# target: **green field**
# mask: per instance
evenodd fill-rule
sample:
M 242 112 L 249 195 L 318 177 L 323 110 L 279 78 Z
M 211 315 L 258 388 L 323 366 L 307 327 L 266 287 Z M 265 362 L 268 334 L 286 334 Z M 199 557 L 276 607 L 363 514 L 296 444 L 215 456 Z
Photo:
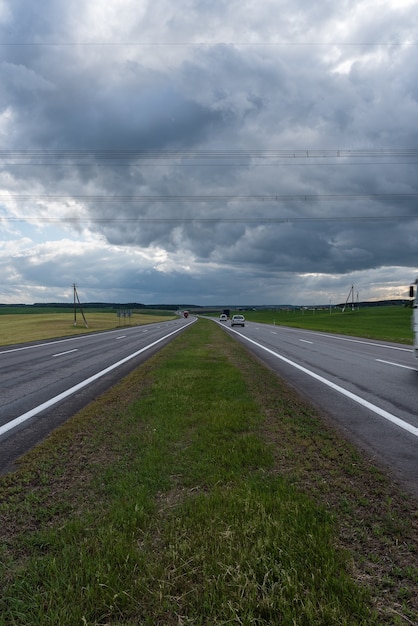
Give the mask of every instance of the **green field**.
M 148 309 L 133 312 L 132 318 L 118 318 L 115 310 L 99 309 L 86 310 L 85 315 L 88 325 L 86 329 L 81 313 L 77 311 L 77 325 L 74 327 L 74 313 L 72 309 L 33 307 L 4 307 L 0 308 L 0 345 L 9 345 L 15 343 L 74 335 L 97 331 L 113 329 L 119 326 L 144 324 L 173 319 L 178 317 L 171 311 Z M 412 312 L 410 308 L 399 306 L 384 306 L 380 307 L 364 307 L 354 311 L 348 309 L 343 313 L 337 310 L 328 310 L 284 311 L 277 309 L 243 311 L 247 320 L 256 322 L 290 326 L 325 332 L 330 332 L 408 344 L 412 344 L 413 339 L 411 322 Z
M 348 309 L 343 313 L 337 310 L 322 309 L 324 310 L 284 311 L 271 309 L 267 310 L 244 311 L 245 318 L 250 321 L 304 328 L 319 331 L 358 336 L 402 343 L 411 344 L 413 339 L 411 322 L 412 316 L 412 311 L 409 307 L 395 306 L 382 306 L 380 307 L 364 307 L 354 310 Z

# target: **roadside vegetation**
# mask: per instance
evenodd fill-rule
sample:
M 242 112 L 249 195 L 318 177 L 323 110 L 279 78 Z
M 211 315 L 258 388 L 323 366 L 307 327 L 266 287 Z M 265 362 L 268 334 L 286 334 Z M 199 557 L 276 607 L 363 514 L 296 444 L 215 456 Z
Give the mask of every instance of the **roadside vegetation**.
M 86 327 L 81 313 L 77 310 L 76 317 L 71 309 L 60 311 L 53 310 L 46 312 L 44 308 L 34 309 L 30 312 L 20 313 L 19 308 L 7 307 L 0 307 L 0 345 L 8 345 L 24 342 L 42 340 L 52 338 L 73 336 L 87 333 L 114 329 L 120 327 L 125 327 L 153 323 L 160 321 L 166 321 L 177 317 L 173 312 L 154 310 L 137 312 L 133 311 L 130 317 L 117 316 L 117 311 L 95 311 L 89 310 L 85 312 Z
M 417 503 L 377 467 L 341 437 L 324 418 L 213 322 L 200 319 L 144 364 L 69 421 L 19 461 L 17 469 L 0 479 L 0 624 L 25 626 L 162 625 L 340 625 L 365 626 L 418 624 L 418 570 Z
M 368 307 L 364 306 L 353 310 L 348 306 L 344 313 L 338 308 L 309 309 L 303 310 L 294 309 L 284 310 L 276 309 L 243 311 L 247 320 L 256 322 L 283 325 L 314 330 L 362 337 L 408 344 L 412 343 L 413 336 L 411 321 L 412 317 L 411 308 L 403 306 L 374 306 Z

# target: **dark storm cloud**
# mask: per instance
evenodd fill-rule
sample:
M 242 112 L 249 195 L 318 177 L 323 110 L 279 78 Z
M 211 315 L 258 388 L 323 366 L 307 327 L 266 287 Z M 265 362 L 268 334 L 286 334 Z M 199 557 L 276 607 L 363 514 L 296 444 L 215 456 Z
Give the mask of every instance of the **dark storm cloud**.
M 278 273 L 286 284 L 307 274 L 326 274 L 331 289 L 337 278 L 359 272 L 367 284 L 367 271 L 379 272 L 382 281 L 387 267 L 405 267 L 404 274 L 415 271 L 418 226 L 416 162 L 406 156 L 380 157 L 379 150 L 415 148 L 418 144 L 418 74 L 413 41 L 418 20 L 412 3 L 386 3 L 377 16 L 372 2 L 229 2 L 210 3 L 130 2 L 40 2 L 35 5 L 18 0 L 0 3 L 0 29 L 3 42 L 13 44 L 0 47 L 0 136 L 5 150 L 64 150 L 64 156 L 23 160 L 3 159 L 0 170 L 1 193 L 30 195 L 26 203 L 0 198 L 0 215 L 53 216 L 63 220 L 64 232 L 99 239 L 103 244 L 93 249 L 87 263 L 96 270 L 84 274 L 93 290 L 100 267 L 107 283 L 133 289 L 139 274 L 155 288 L 146 291 L 157 298 L 176 284 L 175 293 L 216 300 L 235 291 L 237 301 L 247 292 L 255 302 L 283 292 Z M 3 258 L 2 266 L 12 268 L 19 280 L 60 285 L 79 270 L 80 259 L 67 243 L 59 256 L 53 240 L 46 259 L 32 257 L 47 254 L 39 245 L 47 230 L 38 223 L 29 243 L 7 230 L 2 238 L 18 251 Z M 334 150 L 334 158 L 256 159 L 254 150 Z M 180 151 L 177 159 L 148 158 L 100 159 L 97 151 Z M 337 157 L 337 150 L 373 150 L 370 158 Z M 222 151 L 212 160 L 183 156 L 189 151 Z M 141 253 L 140 267 L 133 268 L 124 260 L 135 252 Z M 229 150 L 246 151 L 232 160 L 221 156 Z M 88 162 L 70 153 L 75 150 L 91 153 Z M 37 196 L 67 196 L 54 202 Z M 251 196 L 264 196 L 265 200 L 247 199 Z

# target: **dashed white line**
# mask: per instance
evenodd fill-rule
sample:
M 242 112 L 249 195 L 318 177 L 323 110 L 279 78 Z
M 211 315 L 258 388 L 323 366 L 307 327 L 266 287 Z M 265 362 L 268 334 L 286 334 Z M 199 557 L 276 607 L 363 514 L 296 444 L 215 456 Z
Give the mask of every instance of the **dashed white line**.
M 384 360 L 380 359 L 376 359 L 377 362 L 379 362 L 390 365 L 414 371 L 417 371 L 417 369 L 413 367 L 408 366 L 397 363 Z
M 300 342 L 308 343 L 309 344 L 313 344 L 313 342 L 311 341 L 306 340 L 302 339 L 299 339 Z
M 5 349 L 0 350 L 0 355 L 5 354 L 16 352 L 24 351 L 34 349 L 41 347 L 47 347 L 51 346 L 55 344 L 59 344 L 67 342 L 78 341 L 88 339 L 90 339 L 95 336 L 92 334 L 88 334 L 84 335 L 80 335 L 72 337 L 65 338 L 61 338 L 56 340 L 39 343 L 17 347 Z M 102 331 L 99 333 L 101 336 L 121 331 L 111 330 L 109 331 Z M 132 327 L 133 330 L 138 327 Z M 146 330 L 141 332 L 147 332 Z
M 53 356 L 51 357 L 57 357 L 69 354 L 70 353 L 76 352 L 79 350 L 77 349 L 72 349 L 67 351 L 51 355 Z
M 68 389 L 38 406 L 17 417 L 9 422 L 0 427 L 0 436 L 11 430 L 44 410 L 49 408 L 57 403 L 73 394 L 120 366 L 163 341 L 182 330 L 186 326 L 182 326 L 151 343 L 139 350 L 131 354 L 110 366 L 88 378 L 82 381 L 78 384 Z M 195 321 L 194 319 L 191 323 Z

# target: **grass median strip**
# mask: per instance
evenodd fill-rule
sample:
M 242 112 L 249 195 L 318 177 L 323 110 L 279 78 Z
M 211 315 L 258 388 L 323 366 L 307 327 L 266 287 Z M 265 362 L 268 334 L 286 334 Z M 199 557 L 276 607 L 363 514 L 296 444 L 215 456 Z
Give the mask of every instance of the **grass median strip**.
M 0 624 L 36 625 L 233 624 L 359 625 L 416 623 L 417 544 L 415 503 L 398 494 L 395 487 L 326 425 L 316 413 L 212 322 L 200 320 L 140 368 L 53 434 L 48 440 L 23 458 L 17 471 L 0 480 L 1 589 Z

